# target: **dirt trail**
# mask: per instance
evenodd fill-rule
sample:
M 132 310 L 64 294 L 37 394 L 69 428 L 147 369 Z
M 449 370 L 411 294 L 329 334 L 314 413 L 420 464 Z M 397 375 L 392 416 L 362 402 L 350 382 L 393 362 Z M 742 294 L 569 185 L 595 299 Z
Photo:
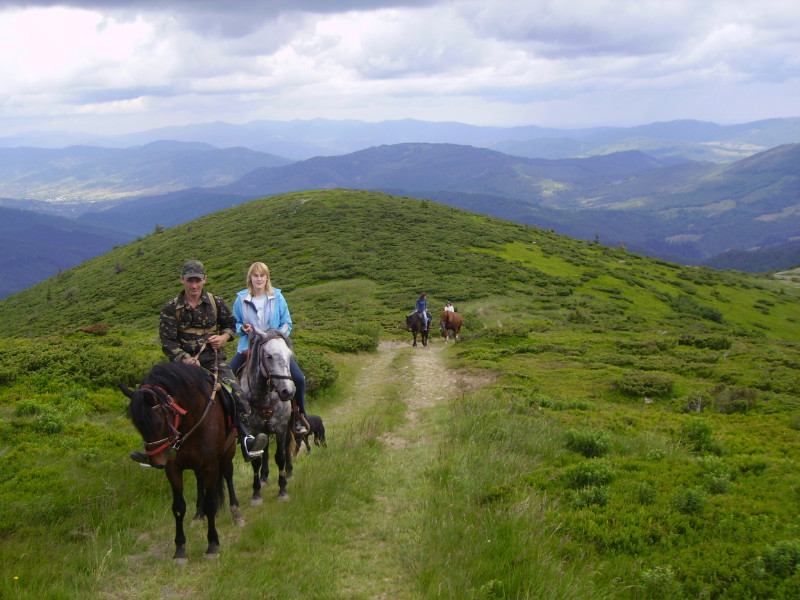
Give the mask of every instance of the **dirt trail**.
M 381 393 L 382 382 L 401 377 L 406 383 L 402 399 L 407 404 L 407 423 L 402 429 L 384 434 L 381 438 L 388 446 L 395 448 L 405 447 L 409 442 L 403 437 L 403 429 L 418 427 L 420 410 L 443 404 L 470 389 L 478 387 L 479 383 L 458 375 L 453 371 L 445 366 L 442 353 L 447 346 L 442 340 L 432 339 L 427 346 L 411 347 L 409 342 L 384 341 L 379 345 L 377 354 L 369 359 L 363 366 L 354 384 L 352 400 L 332 411 L 331 419 L 334 423 L 347 420 L 347 416 L 358 409 L 362 405 L 372 405 L 376 400 L 376 395 Z M 392 369 L 392 363 L 400 352 L 410 353 L 410 365 L 403 366 L 399 372 Z
M 405 404 L 406 420 L 392 430 L 382 433 L 378 438 L 387 449 L 374 465 L 373 475 L 380 479 L 374 505 L 368 503 L 355 521 L 359 525 L 352 533 L 352 543 L 343 543 L 337 550 L 352 570 L 352 575 L 344 577 L 349 597 L 379 600 L 390 598 L 410 598 L 411 583 L 405 579 L 407 573 L 402 558 L 410 544 L 419 521 L 420 484 L 425 478 L 424 474 L 437 455 L 442 421 L 435 412 L 454 398 L 480 386 L 481 382 L 461 375 L 446 366 L 443 354 L 447 346 L 441 339 L 431 341 L 427 347 L 412 347 L 410 342 L 382 342 L 375 355 L 369 357 L 362 366 L 354 382 L 351 400 L 331 411 L 328 418 L 334 428 L 346 428 L 353 415 L 367 411 L 380 400 L 380 393 L 400 393 L 399 400 Z

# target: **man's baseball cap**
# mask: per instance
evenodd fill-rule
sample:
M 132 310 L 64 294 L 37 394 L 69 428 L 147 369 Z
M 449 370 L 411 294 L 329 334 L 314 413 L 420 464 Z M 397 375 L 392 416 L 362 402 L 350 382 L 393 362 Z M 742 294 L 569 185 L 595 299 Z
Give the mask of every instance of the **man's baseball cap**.
M 190 260 L 183 265 L 182 272 L 181 276 L 185 279 L 196 277 L 201 279 L 205 277 L 205 272 L 203 264 L 199 261 L 195 260 Z

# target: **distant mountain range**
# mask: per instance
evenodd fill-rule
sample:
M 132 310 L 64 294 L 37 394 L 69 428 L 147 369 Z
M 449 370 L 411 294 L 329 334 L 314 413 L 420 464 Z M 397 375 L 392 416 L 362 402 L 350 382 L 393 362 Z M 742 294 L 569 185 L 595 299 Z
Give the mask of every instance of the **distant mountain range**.
M 131 134 L 107 136 L 59 132 L 30 132 L 0 139 L 0 148 L 36 147 L 41 148 L 63 148 L 75 145 L 115 148 L 128 148 L 165 140 L 208 144 L 217 148 L 241 147 L 294 160 L 346 154 L 375 146 L 405 143 L 449 143 L 487 148 L 518 156 L 555 159 L 604 154 L 627 150 L 640 150 L 665 161 L 695 160 L 721 162 L 736 160 L 783 144 L 800 142 L 800 117 L 763 120 L 743 124 L 727 125 L 691 120 L 653 123 L 634 127 L 613 127 L 562 129 L 533 126 L 505 127 L 477 126 L 454 122 L 428 122 L 410 119 L 374 123 L 354 120 L 337 121 L 324 119 L 281 121 L 260 120 L 244 124 L 219 122 L 160 128 Z
M 0 148 L 0 207 L 21 209 L 5 220 L 3 257 L 0 261 L 0 298 L 134 238 L 261 197 L 292 191 L 326 188 L 368 189 L 422 198 L 611 245 L 625 245 L 629 250 L 684 264 L 701 264 L 759 272 L 800 266 L 800 144 L 786 144 L 753 154 L 753 148 L 784 137 L 800 140 L 799 119 L 783 119 L 730 127 L 686 121 L 623 129 L 584 130 L 569 143 L 622 143 L 632 135 L 642 143 L 669 135 L 677 148 L 692 143 L 718 150 L 735 140 L 746 157 L 725 163 L 690 161 L 685 155 L 634 150 L 559 159 L 533 158 L 505 153 L 474 145 L 423 142 L 383 144 L 351 152 L 296 161 L 244 147 L 218 148 L 207 142 L 157 141 L 134 147 Z M 535 135 L 554 144 L 559 131 L 536 128 L 477 128 L 460 124 L 424 124 L 414 121 L 376 123 L 319 121 L 315 139 L 339 145 L 345 130 L 354 135 L 349 144 L 365 143 L 378 135 L 466 138 L 519 135 L 518 145 Z M 226 135 L 253 133 L 253 127 L 214 124 L 218 141 Z M 159 134 L 208 135 L 209 126 L 159 130 Z M 286 134 L 311 126 L 311 122 L 283 123 Z M 36 212 L 68 217 L 58 224 L 51 219 L 45 227 Z

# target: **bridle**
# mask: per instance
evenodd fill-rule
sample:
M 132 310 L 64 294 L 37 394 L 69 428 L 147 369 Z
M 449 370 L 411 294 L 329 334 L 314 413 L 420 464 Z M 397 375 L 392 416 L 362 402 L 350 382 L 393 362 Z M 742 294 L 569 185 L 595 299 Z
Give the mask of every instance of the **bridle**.
M 263 372 L 266 376 L 268 383 L 267 390 L 269 392 L 278 390 L 273 380 L 291 380 L 292 378 L 290 374 L 289 375 L 273 374 L 266 363 L 266 360 L 262 358 L 261 353 L 257 352 L 259 363 Z M 260 342 L 259 349 L 261 345 L 268 343 L 271 340 L 281 338 L 277 335 L 272 335 L 267 337 L 265 336 Z
M 213 395 L 209 400 L 203 413 L 200 418 L 190 430 L 184 433 L 179 430 L 182 418 L 189 412 L 176 403 L 170 394 L 163 388 L 157 385 L 143 384 L 137 391 L 152 395 L 156 401 L 152 409 L 159 409 L 163 412 L 169 433 L 167 437 L 151 442 L 144 442 L 145 452 L 149 457 L 155 455 L 169 447 L 173 451 L 179 450 L 182 444 L 202 423 L 215 401 Z

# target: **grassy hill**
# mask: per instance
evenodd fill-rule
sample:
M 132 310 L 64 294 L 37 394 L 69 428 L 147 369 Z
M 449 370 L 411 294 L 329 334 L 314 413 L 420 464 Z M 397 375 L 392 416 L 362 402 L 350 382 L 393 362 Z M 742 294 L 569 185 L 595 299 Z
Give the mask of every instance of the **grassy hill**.
M 95 147 L 82 145 L 59 149 L 31 148 L 0 148 L 0 194 L 16 198 L 51 202 L 57 208 L 69 202 L 75 214 L 81 214 L 93 201 L 108 204 L 115 200 L 157 193 L 161 194 L 190 187 L 203 187 L 224 185 L 259 167 L 284 165 L 292 161 L 241 147 L 220 149 L 207 144 L 169 141 L 157 141 L 140 146 L 122 149 Z
M 291 306 L 299 361 L 313 384 L 309 410 L 335 410 L 353 367 L 383 339 L 411 340 L 400 324 L 422 290 L 436 309 L 450 299 L 465 318 L 464 341 L 445 350 L 452 367 L 486 380 L 486 388 L 462 396 L 446 410 L 447 436 L 412 500 L 421 525 L 403 551 L 409 598 L 453 597 L 710 598 L 796 598 L 800 592 L 799 446 L 800 424 L 800 287 L 769 278 L 679 265 L 430 202 L 370 192 L 337 189 L 294 193 L 257 200 L 139 239 L 0 301 L 0 518 L 0 597 L 67 597 L 77 589 L 86 597 L 144 597 L 134 584 L 141 567 L 161 580 L 174 576 L 163 544 L 150 557 L 137 554 L 145 539 L 171 537 L 164 480 L 135 467 L 126 456 L 139 440 L 124 415 L 124 397 L 114 388 L 118 381 L 133 385 L 149 365 L 161 359 L 155 334 L 160 306 L 179 291 L 179 266 L 190 257 L 205 261 L 210 289 L 232 300 L 252 260 L 266 261 Z M 376 510 L 375 497 L 392 489 L 375 489 L 368 468 L 397 419 L 392 382 L 386 382 L 384 409 L 369 413 L 326 461 L 342 461 L 341 477 L 322 493 L 293 498 L 294 512 L 276 511 L 281 520 L 301 510 L 302 527 L 280 533 L 294 552 L 289 560 L 270 550 L 263 559 L 260 544 L 275 534 L 273 522 L 258 522 L 224 550 L 233 560 L 215 568 L 193 567 L 170 584 L 173 596 L 213 583 L 246 598 L 264 594 L 264 585 L 296 587 L 309 597 L 346 597 L 346 584 L 338 594 L 311 586 L 322 571 L 328 585 L 337 584 L 336 547 L 308 542 L 335 522 L 347 534 L 358 509 Z M 582 594 L 570 596 L 557 582 L 566 571 Z M 71 575 L 67 583 L 49 565 L 54 562 Z

